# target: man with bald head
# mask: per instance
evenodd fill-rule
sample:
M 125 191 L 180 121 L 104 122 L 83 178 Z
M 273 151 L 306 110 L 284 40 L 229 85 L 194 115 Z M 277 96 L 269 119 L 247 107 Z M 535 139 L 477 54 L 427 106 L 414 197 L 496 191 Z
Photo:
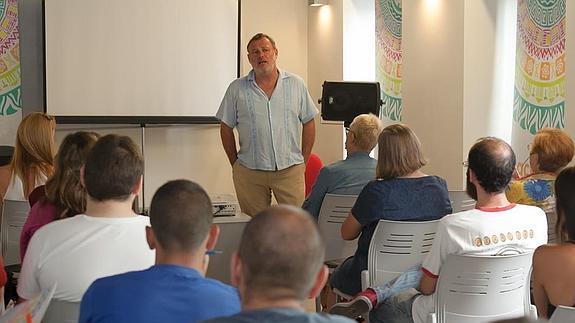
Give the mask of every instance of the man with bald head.
M 232 281 L 238 288 L 242 304 L 242 312 L 236 315 L 208 321 L 209 323 L 230 322 L 261 322 L 333 322 L 337 323 L 354 322 L 343 317 L 316 313 L 305 313 L 303 302 L 308 298 L 315 298 L 324 286 L 329 272 L 324 264 L 324 246 L 315 224 L 307 212 L 295 207 L 281 205 L 265 209 L 259 213 L 246 225 L 238 251 L 232 258 Z
M 547 243 L 547 222 L 545 214 L 541 209 L 533 206 L 511 204 L 506 198 L 505 191 L 511 179 L 516 161 L 515 155 L 511 147 L 501 139 L 490 137 L 478 139 L 469 151 L 467 170 L 467 191 L 470 197 L 477 201 L 474 209 L 445 216 L 440 220 L 433 245 L 422 265 L 423 274 L 419 284 L 419 292 L 412 288 L 385 300 L 379 300 L 380 305 L 371 312 L 370 322 L 409 322 L 422 323 L 426 322 L 428 314 L 434 311 L 434 294 L 441 271 L 441 267 L 450 254 L 495 255 L 504 250 L 515 250 L 519 252 L 533 251 L 537 246 Z M 346 307 L 351 309 L 360 305 L 364 301 L 356 301 Z M 371 309 L 378 300 L 372 297 L 374 304 L 360 307 Z M 340 311 L 334 312 L 345 314 Z

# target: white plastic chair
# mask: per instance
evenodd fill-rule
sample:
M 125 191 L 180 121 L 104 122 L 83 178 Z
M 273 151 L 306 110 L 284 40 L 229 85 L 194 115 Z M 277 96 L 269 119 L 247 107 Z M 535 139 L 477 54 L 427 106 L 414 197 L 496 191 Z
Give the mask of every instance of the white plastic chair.
M 0 236 L 1 250 L 5 265 L 20 264 L 20 234 L 30 211 L 30 207 L 28 201 L 3 200 L 3 207 L 2 218 L 0 224 Z
M 69 302 L 60 300 L 52 299 L 44 315 L 42 322 L 45 323 L 77 323 L 79 319 L 80 309 L 80 302 Z
M 343 260 L 353 255 L 357 247 L 357 239 L 349 241 L 344 240 L 341 236 L 341 227 L 351 210 L 358 196 L 356 195 L 325 194 L 319 214 L 318 224 L 319 230 L 325 245 L 325 260 L 330 268 L 330 272 Z M 336 289 L 333 291 L 339 299 L 348 299 L 352 297 L 344 294 Z M 316 311 L 321 311 L 319 295 L 316 299 Z
M 570 307 L 559 305 L 555 310 L 548 322 L 551 323 L 562 323 L 575 322 L 575 309 L 574 307 Z
M 362 272 L 362 290 L 370 286 L 376 286 L 381 285 L 395 278 L 414 265 L 421 264 L 424 258 L 431 248 L 436 232 L 437 227 L 439 220 L 415 222 L 380 220 L 371 239 L 368 256 L 368 270 Z
M 530 304 L 529 283 L 533 252 L 523 254 L 504 256 L 486 256 L 450 255 L 441 269 L 435 295 L 435 313 L 428 315 L 428 323 L 443 323 L 447 322 L 468 323 L 480 323 L 527 316 L 533 319 L 537 318 L 535 307 Z
M 475 208 L 476 201 L 469 197 L 466 191 L 460 190 L 455 191 L 449 191 L 448 193 L 451 203 L 452 209 L 452 213 L 456 213 L 469 210 Z
M 325 261 L 344 259 L 354 254 L 357 247 L 357 240 L 347 241 L 342 239 L 341 234 L 341 226 L 347 217 L 357 198 L 357 195 L 348 195 L 326 194 L 323 200 L 318 220 L 320 233 L 324 241 L 326 249 L 325 256 Z
M 549 211 L 551 212 L 546 212 L 546 214 L 548 226 L 547 225 L 548 231 L 548 243 L 554 243 L 558 242 L 558 238 L 557 236 L 556 229 L 557 215 L 555 211 Z

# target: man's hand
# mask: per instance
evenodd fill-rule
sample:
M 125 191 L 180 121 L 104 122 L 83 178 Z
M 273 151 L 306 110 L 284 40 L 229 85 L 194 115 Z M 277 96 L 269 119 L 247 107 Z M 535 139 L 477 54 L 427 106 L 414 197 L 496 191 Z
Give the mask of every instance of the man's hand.
M 304 158 L 304 162 L 307 164 L 308 159 L 309 160 L 315 139 L 315 123 L 314 118 L 303 125 L 302 134 L 302 154 Z
M 234 131 L 233 133 L 233 128 L 230 127 L 223 122 L 220 122 L 220 134 L 223 147 L 231 165 L 233 165 L 237 159 L 237 152 Z

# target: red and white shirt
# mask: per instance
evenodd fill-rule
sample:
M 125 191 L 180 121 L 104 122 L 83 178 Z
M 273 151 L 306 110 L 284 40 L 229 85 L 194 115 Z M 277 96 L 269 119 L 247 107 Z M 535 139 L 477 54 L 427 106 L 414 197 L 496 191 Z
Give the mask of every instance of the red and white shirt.
M 539 207 L 512 204 L 506 207 L 498 208 L 480 208 L 444 216 L 438 225 L 436 236 L 432 248 L 422 264 L 422 269 L 425 275 L 435 278 L 439 277 L 442 265 L 446 260 L 448 255 L 455 254 L 486 255 L 495 255 L 504 248 L 509 247 L 525 251 L 531 251 L 539 246 L 547 243 L 547 220 L 545 214 Z M 422 323 L 426 322 L 428 314 L 434 311 L 434 295 L 425 296 L 421 295 L 415 299 L 412 308 L 413 319 L 415 323 Z

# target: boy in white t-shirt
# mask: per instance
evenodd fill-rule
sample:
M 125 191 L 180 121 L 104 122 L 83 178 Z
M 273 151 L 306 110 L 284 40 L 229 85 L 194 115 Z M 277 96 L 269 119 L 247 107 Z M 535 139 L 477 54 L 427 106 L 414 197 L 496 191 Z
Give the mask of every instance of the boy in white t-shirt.
M 55 221 L 39 229 L 32 238 L 24 259 L 17 290 L 21 299 L 29 299 L 56 284 L 54 299 L 72 302 L 79 302 L 87 288 L 95 279 L 134 270 L 140 270 L 153 266 L 155 254 L 148 247 L 145 235 L 145 227 L 149 225 L 149 218 L 135 214 L 132 210 L 132 204 L 141 187 L 144 163 L 138 148 L 128 136 L 107 135 L 99 139 L 89 154 L 81 174 L 83 183 L 87 191 L 86 212 L 70 218 Z
M 377 297 L 370 297 L 370 293 L 376 294 L 374 290 L 369 289 L 346 306 L 350 309 L 357 307 L 367 308 L 376 307 L 370 314 L 371 322 L 416 323 L 425 323 L 429 313 L 434 312 L 434 301 L 433 297 L 442 265 L 450 254 L 493 255 L 508 247 L 520 251 L 530 251 L 547 242 L 547 220 L 544 212 L 538 207 L 510 204 L 505 195 L 505 190 L 511 179 L 516 160 L 512 148 L 505 142 L 496 138 L 489 137 L 480 139 L 470 150 L 468 158 L 467 193 L 478 202 L 475 209 L 445 216 L 440 221 L 432 248 L 421 266 L 423 274 L 419 286 L 419 292 L 412 288 L 384 300 L 380 299 L 377 307 Z M 372 303 L 362 305 L 366 300 Z

